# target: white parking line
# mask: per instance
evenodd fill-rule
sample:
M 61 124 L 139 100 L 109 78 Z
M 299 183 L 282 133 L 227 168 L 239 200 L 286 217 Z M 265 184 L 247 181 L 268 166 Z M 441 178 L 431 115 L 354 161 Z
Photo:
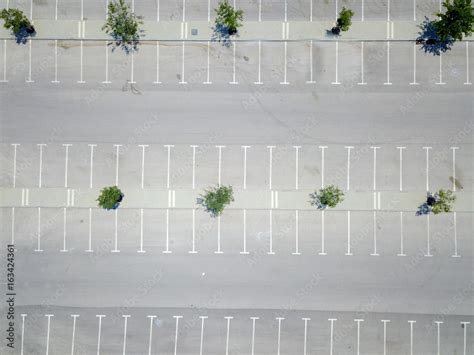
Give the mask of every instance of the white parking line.
M 435 323 L 437 326 L 437 355 L 440 355 L 440 325 L 444 322 L 440 321 L 435 321 Z
M 270 208 L 269 213 L 269 252 L 266 253 L 269 255 L 273 255 L 275 254 L 273 250 L 273 222 L 272 211 Z
M 442 53 L 440 53 L 439 58 L 439 82 L 435 83 L 436 84 L 441 85 L 445 85 L 446 83 L 442 81 Z
M 413 0 L 413 20 L 416 21 L 416 0 Z
M 57 22 L 58 18 L 58 0 L 56 0 L 55 3 L 55 19 Z
M 89 208 L 89 227 L 88 234 L 89 238 L 88 239 L 88 249 L 85 251 L 88 252 L 93 252 L 92 248 L 91 250 L 92 238 L 92 208 Z
M 79 81 L 76 82 L 78 83 L 85 83 L 85 81 L 83 79 L 83 40 L 80 40 L 80 77 Z
M 387 340 L 387 323 L 391 321 L 389 320 L 381 320 L 382 323 L 383 321 L 383 355 L 385 355 L 387 354 L 386 350 Z
M 225 146 L 220 145 L 215 147 L 218 148 L 218 185 L 220 188 L 221 184 L 221 171 L 222 153 L 222 148 L 225 148 Z
M 357 355 L 360 355 L 360 323 L 364 321 L 363 319 L 354 319 L 354 320 L 357 324 Z
M 406 147 L 397 147 L 398 150 L 399 148 L 399 188 L 401 192 L 403 190 L 402 179 L 402 174 L 403 156 L 403 149 L 406 149 Z
M 93 163 L 94 151 L 94 147 L 98 145 L 95 144 L 88 144 L 88 145 L 90 148 L 90 188 L 94 187 L 93 186 Z
M 170 152 L 172 147 L 174 147 L 174 145 L 165 145 L 163 146 L 167 148 L 167 187 L 169 190 L 170 186 Z
M 166 209 L 166 250 L 161 253 L 169 254 L 172 253 L 169 249 L 169 209 Z
M 386 42 L 387 56 L 387 79 L 384 85 L 392 85 L 392 83 L 390 81 L 390 42 L 388 41 Z
M 251 351 L 251 355 L 254 355 L 255 343 L 255 336 L 256 320 L 260 319 L 258 318 L 260 317 L 250 317 L 250 318 L 252 321 L 252 334 Z
M 426 190 L 429 191 L 429 150 L 433 148 L 431 147 L 424 147 L 422 148 L 426 150 L 426 173 L 425 171 L 426 179 Z
M 263 82 L 261 80 L 261 42 L 259 39 L 258 44 L 258 81 L 256 82 L 253 83 L 259 85 L 263 84 Z
M 108 80 L 108 71 L 109 61 L 108 56 L 109 58 L 108 47 L 108 43 L 109 42 L 105 41 L 105 80 L 101 83 L 106 84 L 112 83 Z M 106 17 L 107 19 L 107 16 Z
M 97 318 L 99 318 L 98 333 L 97 353 L 97 355 L 100 355 L 100 348 L 101 338 L 101 334 L 102 318 L 107 316 L 103 315 L 96 315 Z
M 470 322 L 462 321 L 460 323 L 464 331 L 463 342 L 463 355 L 466 355 L 467 343 L 467 325 L 471 323 Z
M 351 229 L 351 218 L 350 211 L 347 211 L 347 251 L 345 255 L 349 256 L 353 255 L 351 251 L 351 237 L 350 233 Z
M 20 355 L 24 355 L 24 346 L 25 322 L 25 317 L 28 315 L 26 314 L 21 314 L 22 321 L 21 336 L 21 340 Z
M 114 145 L 116 148 L 116 179 L 115 185 L 118 186 L 119 178 L 119 150 L 121 146 L 120 144 L 114 144 Z
M 285 41 L 284 44 L 284 78 L 283 82 L 280 82 L 280 84 L 287 85 L 290 83 L 287 80 L 287 41 Z
M 278 332 L 277 349 L 277 355 L 280 355 L 280 351 L 281 335 L 281 322 L 286 318 L 278 317 L 276 319 L 278 322 Z
M 381 147 L 377 147 L 373 146 L 371 147 L 373 150 L 373 189 L 375 192 L 376 188 L 376 166 L 377 156 L 376 151 Z
M 123 344 L 123 355 L 127 354 L 126 353 L 126 347 L 127 329 L 127 322 L 130 315 L 122 315 L 122 316 L 124 319 L 124 327 Z
M 47 144 L 42 143 L 36 145 L 39 146 L 39 180 L 38 187 L 41 188 L 42 186 L 42 174 L 43 156 L 43 147 L 46 146 L 47 146 Z
M 233 45 L 233 81 L 229 83 L 232 84 L 238 84 L 238 82 L 236 80 L 236 43 L 234 40 Z
M 452 257 L 462 257 L 458 254 L 457 237 L 457 213 L 455 212 L 453 212 L 453 217 L 454 241 L 454 255 L 453 253 Z
M 186 14 L 185 8 L 186 4 L 186 0 L 184 0 L 182 1 L 183 7 L 182 18 L 182 22 L 185 22 L 185 12 Z
M 34 81 L 32 79 L 32 67 L 31 69 L 32 63 L 32 40 L 30 40 L 29 43 L 29 64 L 28 79 L 25 81 L 28 83 L 33 83 Z
M 41 211 L 41 207 L 38 207 L 38 218 L 37 235 L 37 250 L 36 248 L 35 252 L 40 252 L 44 251 L 41 248 Z
M 413 355 L 413 324 L 417 322 L 413 320 L 409 320 L 408 322 L 410 325 L 410 355 Z
M 177 355 L 178 337 L 179 319 L 184 317 L 182 316 L 174 316 L 172 317 L 176 319 L 175 342 L 174 351 L 174 355 Z
M 336 55 L 335 58 L 335 81 L 331 84 L 338 85 L 341 83 L 338 80 L 338 41 L 336 41 L 335 44 Z M 336 13 L 336 17 L 337 19 L 337 15 Z M 337 8 L 337 5 L 336 6 Z
M 143 211 L 144 211 L 142 207 L 140 210 L 140 250 L 136 251 L 139 253 L 144 253 L 147 251 L 143 250 Z
M 4 46 L 3 61 L 3 78 L 0 82 L 8 82 L 8 80 L 6 78 L 6 73 L 7 55 L 7 43 L 6 39 L 2 42 L 4 42 Z
M 206 318 L 207 320 L 208 316 L 201 316 L 199 317 L 201 320 L 201 327 L 200 344 L 200 355 L 203 355 L 203 348 L 204 330 L 204 323 Z
M 330 355 L 333 355 L 333 347 L 334 329 L 334 321 L 337 321 L 337 319 L 328 319 L 329 322 L 330 320 Z
M 193 254 L 196 254 L 197 252 L 195 249 L 195 209 L 192 209 L 192 250 L 187 253 Z
M 213 252 L 216 254 L 220 254 L 224 253 L 221 250 L 221 216 L 218 216 L 217 219 L 217 251 Z
M 313 79 L 313 40 L 310 40 L 309 58 L 310 74 L 310 79 L 305 83 L 311 84 L 316 82 Z M 311 17 L 310 21 L 312 21 L 312 8 L 311 11 L 310 17 Z M 311 9 L 312 7 L 312 0 L 311 1 Z
M 153 326 L 153 319 L 157 317 L 154 315 L 147 315 L 148 318 L 150 318 L 150 325 L 149 338 L 148 355 L 151 355 L 152 351 L 152 344 Z
M 196 148 L 199 146 L 195 145 L 190 145 L 190 146 L 192 149 L 192 188 L 194 191 L 195 187 L 195 178 L 196 154 Z
M 55 52 L 54 54 L 55 58 L 54 63 L 55 61 L 54 76 L 54 80 L 50 81 L 53 83 L 59 83 L 58 78 L 58 40 L 55 40 Z
M 327 253 L 325 251 L 325 243 L 324 245 L 325 239 L 325 211 L 321 211 L 321 252 L 319 252 L 319 255 L 327 255 Z
M 223 317 L 227 320 L 227 324 L 226 341 L 226 355 L 229 355 L 229 347 L 230 329 L 230 320 L 234 318 L 231 316 L 225 316 L 227 317 Z
M 303 355 L 307 355 L 307 328 L 308 322 L 309 320 L 310 322 L 311 318 L 302 318 L 302 319 L 304 322 L 304 340 Z
M 210 41 L 208 41 L 207 44 L 207 78 L 205 82 L 202 83 L 204 84 L 212 84 L 212 82 L 210 82 Z
M 51 317 L 54 317 L 54 315 L 50 314 L 45 314 L 45 317 L 47 317 L 47 331 L 46 346 L 46 350 L 45 354 L 48 355 L 49 353 L 50 334 L 50 329 Z
M 324 187 L 324 177 L 325 157 L 325 149 L 329 147 L 326 146 L 319 146 L 319 147 L 321 150 L 321 189 L 325 188 Z
M 243 188 L 245 191 L 247 184 L 247 149 L 251 147 L 249 146 L 242 146 L 242 147 L 244 150 L 244 160 L 243 183 Z
M 456 171 L 455 167 L 456 163 L 456 154 L 455 154 L 457 149 L 459 149 L 459 147 L 451 147 L 452 153 L 452 170 L 453 186 L 453 190 L 455 193 L 456 189 Z
M 358 83 L 358 85 L 365 85 L 368 83 L 364 82 L 364 41 L 361 41 L 361 82 Z
M 73 325 L 72 334 L 71 351 L 71 355 L 74 355 L 75 339 L 76 322 L 76 318 L 80 316 L 76 314 L 72 314 L 71 317 L 73 317 Z
M 11 212 L 11 244 L 14 245 L 15 243 L 15 207 L 12 207 Z
M 160 77 L 160 67 L 159 69 L 160 59 L 159 61 L 160 53 L 159 51 L 160 45 L 158 40 L 156 43 L 156 81 L 154 81 L 154 84 L 161 84 Z
M 416 82 L 416 55 L 417 47 L 416 49 L 416 44 L 414 41 L 413 46 L 413 82 L 410 83 L 410 85 L 417 85 L 420 84 Z M 415 19 L 414 19 L 415 21 L 417 20 Z M 417 0 L 413 0 L 415 1 Z
M 404 241 L 403 224 L 403 213 L 404 212 L 400 211 L 400 254 L 399 252 L 398 256 L 405 256 L 407 255 L 404 253 Z
M 119 250 L 118 249 L 118 211 L 116 208 L 115 212 L 115 216 L 114 221 L 115 221 L 114 236 L 115 234 L 114 243 L 114 250 L 110 251 L 113 253 L 118 253 L 121 251 Z
M 249 254 L 249 253 L 246 248 L 246 209 L 243 209 L 243 251 L 240 252 L 240 254 Z
M 131 84 L 137 83 L 134 80 L 134 50 L 132 50 L 131 53 L 131 80 L 128 82 Z
M 299 148 L 300 150 L 301 146 L 293 146 L 294 149 L 295 147 L 295 189 L 298 190 L 298 179 L 299 161 Z
M 377 251 L 377 212 L 375 211 L 373 211 L 373 252 L 369 255 L 374 256 L 379 256 L 378 252 Z
M 138 146 L 142 148 L 142 160 L 141 177 L 141 187 L 143 190 L 144 186 L 144 176 L 145 158 L 145 148 L 149 146 L 147 145 L 140 145 Z
M 351 149 L 355 148 L 352 146 L 347 146 L 345 147 L 347 150 L 347 191 L 351 190 L 350 189 L 350 155 Z
M 181 69 L 181 81 L 178 83 L 183 84 L 187 84 L 187 83 L 184 79 L 184 42 L 183 40 L 182 47 L 182 52 Z
M 10 144 L 12 145 L 14 150 L 13 157 L 13 188 L 16 188 L 16 182 L 17 164 L 17 147 L 21 145 L 20 144 L 14 143 L 15 144 Z
M 274 150 L 275 146 L 267 146 L 267 147 L 269 150 L 269 189 L 272 190 L 272 167 L 273 157 L 272 159 L 273 153 L 273 148 Z
M 299 219 L 298 210 L 295 210 L 295 252 L 291 253 L 294 255 L 301 255 L 301 253 L 299 251 Z
M 59 251 L 62 252 L 68 252 L 66 245 L 66 240 L 67 222 L 67 210 L 64 206 L 63 211 L 63 249 Z
M 467 85 L 471 85 L 472 83 L 468 80 L 470 80 L 469 77 L 469 42 L 467 41 L 465 42 L 466 46 L 466 82 L 463 84 Z
M 67 188 L 68 186 L 68 157 L 69 147 L 73 145 L 71 144 L 63 144 L 63 145 L 65 148 L 65 180 L 64 187 Z

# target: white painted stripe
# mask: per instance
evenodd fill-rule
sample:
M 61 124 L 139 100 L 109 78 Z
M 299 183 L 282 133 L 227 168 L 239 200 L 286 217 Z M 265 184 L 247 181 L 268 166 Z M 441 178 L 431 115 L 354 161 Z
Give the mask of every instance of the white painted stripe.
M 95 148 L 96 144 L 89 144 L 90 150 L 90 188 L 94 187 L 93 186 L 93 165 L 94 151 L 94 146 Z
M 76 322 L 76 318 L 80 316 L 78 315 L 74 314 L 70 316 L 73 317 L 73 327 L 72 334 L 71 351 L 71 355 L 74 355 L 75 339 Z
M 249 253 L 246 248 L 246 213 L 246 209 L 243 209 L 243 251 L 240 252 L 240 254 L 249 254 Z
M 20 355 L 24 355 L 24 347 L 25 329 L 25 317 L 28 315 L 26 314 L 21 314 L 22 321 L 21 336 L 21 340 Z
M 139 253 L 143 253 L 146 251 L 144 250 L 143 249 L 143 229 L 144 231 L 143 224 L 143 215 L 144 211 L 142 207 L 140 210 L 140 250 L 138 250 Z
M 280 82 L 280 84 L 287 85 L 290 83 L 287 80 L 287 41 L 285 41 L 284 44 L 284 78 L 283 82 Z
M 17 164 L 17 148 L 20 144 L 15 143 L 13 144 L 12 144 L 14 151 L 13 156 L 13 188 L 16 188 L 16 182 Z
M 278 317 L 276 319 L 278 322 L 278 332 L 277 349 L 277 355 L 280 355 L 280 351 L 281 337 L 281 322 L 286 318 Z
M 261 80 L 261 42 L 259 39 L 258 44 L 258 81 L 256 82 L 253 83 L 255 84 L 263 84 Z M 260 1 L 262 0 L 258 0 Z
M 145 162 L 145 148 L 149 146 L 147 145 L 140 145 L 138 146 L 142 148 L 142 160 L 141 177 L 141 187 L 143 190 L 144 186 L 144 180 Z
M 252 321 L 252 336 L 251 355 L 254 355 L 255 353 L 254 348 L 255 350 L 255 336 L 256 320 L 260 319 L 258 318 L 260 317 L 250 317 L 250 318 Z
M 124 319 L 124 327 L 123 344 L 123 355 L 127 354 L 126 353 L 126 348 L 127 330 L 127 322 L 130 315 L 122 315 L 122 316 Z
M 381 147 L 377 147 L 373 146 L 371 147 L 373 150 L 373 189 L 375 192 L 376 188 L 376 163 L 377 159 L 376 151 Z
M 272 190 L 272 169 L 273 157 L 272 159 L 273 153 L 273 148 L 274 150 L 275 146 L 267 146 L 267 147 L 269 150 L 269 189 Z
M 170 157 L 171 159 L 170 152 L 172 147 L 174 147 L 174 145 L 164 145 L 167 149 L 167 187 L 169 190 L 170 186 Z
M 230 320 L 234 318 L 231 316 L 226 316 L 228 317 L 223 317 L 227 320 L 227 324 L 226 341 L 226 355 L 229 355 L 229 347 L 230 329 Z
M 425 256 L 427 257 L 431 257 L 432 255 L 430 252 L 430 216 L 428 213 L 426 216 L 426 220 L 427 238 L 427 250 Z
M 199 147 L 196 145 L 192 145 L 190 146 L 192 149 L 192 189 L 195 189 L 195 175 L 196 157 L 196 147 Z
M 361 41 L 361 82 L 358 83 L 358 85 L 366 85 L 366 82 L 364 82 L 364 41 Z
M 172 317 L 176 319 L 175 341 L 174 350 L 174 355 L 177 355 L 178 339 L 179 318 L 183 318 L 183 316 L 174 316 Z
M 309 58 L 310 74 L 310 80 L 306 82 L 308 83 L 315 83 L 315 81 L 313 79 L 313 40 L 310 40 Z M 310 14 L 311 18 L 311 22 L 312 20 L 312 9 Z M 311 0 L 311 8 L 312 6 L 313 0 Z
M 459 257 L 461 256 L 458 254 L 457 235 L 457 213 L 455 212 L 453 212 L 453 218 L 454 236 L 454 255 L 453 253 L 452 257 Z
M 463 334 L 463 355 L 466 355 L 467 343 L 467 325 L 471 323 L 469 322 L 463 321 L 459 323 L 462 325 L 464 331 Z
M 102 318 L 107 316 L 103 315 L 97 315 L 95 316 L 99 318 L 98 335 L 97 351 L 97 355 L 100 355 L 100 348 L 101 338 L 101 334 Z
M 117 253 L 121 251 L 119 250 L 118 249 L 118 211 L 116 208 L 115 212 L 114 227 L 114 233 L 115 237 L 114 244 L 114 250 L 113 250 L 110 252 Z
M 150 325 L 149 338 L 148 355 L 151 355 L 152 353 L 152 344 L 153 326 L 153 319 L 157 317 L 154 315 L 149 315 L 146 317 L 150 318 Z
M 221 216 L 218 216 L 217 219 L 217 251 L 213 252 L 216 254 L 220 254 L 224 253 L 221 250 Z
M 455 193 L 456 190 L 456 154 L 455 154 L 457 149 L 459 149 L 459 147 L 451 147 L 452 153 L 452 170 L 453 186 L 452 188 Z
M 26 81 L 27 83 L 31 83 L 35 82 L 32 80 L 32 67 L 31 69 L 32 63 L 32 40 L 30 40 L 29 43 L 29 65 L 28 78 Z M 31 4 L 32 2 L 34 0 L 31 0 Z
M 389 320 L 381 320 L 381 322 L 383 322 L 383 355 L 387 355 L 386 347 L 387 343 L 387 323 L 391 321 Z
M 160 70 L 159 66 L 160 62 L 159 57 L 160 59 L 159 46 L 159 41 L 157 41 L 156 44 L 156 82 L 155 80 L 154 84 L 161 84 L 160 77 Z
M 114 145 L 116 148 L 116 178 L 115 185 L 118 186 L 119 184 L 119 150 L 121 145 Z
M 48 355 L 49 353 L 50 334 L 50 329 L 51 317 L 54 317 L 54 315 L 50 314 L 45 314 L 45 317 L 47 317 L 47 328 L 46 345 L 46 350 L 45 354 Z
M 172 252 L 169 249 L 169 209 L 166 209 L 166 250 L 162 252 L 168 254 Z
M 295 252 L 293 252 L 293 255 L 301 255 L 301 253 L 299 251 L 299 219 L 298 210 L 295 210 Z
M 373 252 L 369 255 L 374 256 L 379 256 L 378 252 L 377 251 L 377 212 L 375 211 L 373 211 Z
M 347 146 L 345 147 L 347 150 L 347 187 L 346 187 L 348 192 L 350 189 L 350 157 L 351 149 L 355 148 L 352 146 Z
M 300 146 L 293 146 L 295 149 L 295 189 L 298 190 L 298 180 L 299 162 L 299 149 L 302 147 Z
M 387 79 L 384 85 L 392 85 L 392 83 L 390 81 L 390 42 L 388 41 L 386 42 L 387 58 Z M 388 27 L 388 24 L 387 25 Z
M 222 152 L 222 148 L 225 148 L 225 146 L 220 145 L 215 147 L 218 148 L 218 185 L 220 188 L 221 184 L 221 174 Z
M 471 85 L 472 83 L 470 82 L 469 73 L 469 42 L 467 41 L 465 42 L 466 50 L 466 82 L 463 84 L 467 85 Z
M 179 84 L 187 84 L 187 82 L 185 80 L 185 43 L 186 42 L 182 41 L 182 65 L 181 82 L 180 80 Z
M 42 143 L 41 144 L 37 144 L 39 147 L 39 180 L 38 187 L 41 188 L 42 186 L 42 174 L 43 156 L 43 147 L 48 145 Z
M 416 49 L 416 44 L 414 41 L 413 46 L 413 82 L 410 83 L 410 85 L 418 85 L 418 83 L 416 81 L 416 55 L 417 47 Z M 417 0 L 413 0 L 415 1 Z
M 200 344 L 200 355 L 203 355 L 203 349 L 204 331 L 204 325 L 205 319 L 209 318 L 206 316 L 201 316 L 199 317 L 201 320 L 201 327 Z
M 302 319 L 304 322 L 304 342 L 303 355 L 307 355 L 307 329 L 308 321 L 312 320 L 310 319 L 312 318 L 302 318 Z
M 439 355 L 441 354 L 440 349 L 440 325 L 444 322 L 440 321 L 435 321 L 435 323 L 437 326 L 437 355 Z
M 325 149 L 329 147 L 326 146 L 319 146 L 319 147 L 321 150 L 321 189 L 325 188 L 324 187 L 324 176 L 325 158 Z
M 54 40 L 55 45 L 54 60 L 55 64 L 54 75 L 54 80 L 50 81 L 53 83 L 59 83 L 58 78 L 58 44 L 58 40 Z
M 431 147 L 423 147 L 424 150 L 425 148 L 426 154 L 426 170 L 425 174 L 426 178 L 426 190 L 429 191 L 429 150 L 433 148 Z
M 325 210 L 321 211 L 321 253 L 320 251 L 319 255 L 327 255 L 327 253 L 325 251 Z
M 333 347 L 334 329 L 334 321 L 337 321 L 337 319 L 328 319 L 330 322 L 330 355 L 333 355 Z
M 198 252 L 195 249 L 195 209 L 192 209 L 192 250 L 188 252 L 194 254 Z
M 11 212 L 11 244 L 14 245 L 15 243 L 15 207 L 12 207 Z
M 407 148 L 405 147 L 397 147 L 398 150 L 399 148 L 399 187 L 401 192 L 403 189 L 402 179 L 403 173 L 402 175 L 403 163 L 403 149 Z
M 92 208 L 89 208 L 89 231 L 88 236 L 89 234 L 88 243 L 88 250 L 85 251 L 87 252 L 92 252 L 91 246 L 92 242 Z
M 63 144 L 63 145 L 65 148 L 65 178 L 64 187 L 67 188 L 68 186 L 68 157 L 69 147 L 73 145 L 71 144 Z
M 269 252 L 266 253 L 270 255 L 276 254 L 273 251 L 273 222 L 272 211 L 270 208 L 269 213 Z
M 400 211 L 400 254 L 399 252 L 398 256 L 405 256 L 407 255 L 404 253 L 404 241 L 403 224 L 403 213 L 404 212 Z
M 357 355 L 360 355 L 360 323 L 364 321 L 363 319 L 354 319 L 355 322 L 357 322 Z
M 335 58 L 335 81 L 331 84 L 338 85 L 341 83 L 338 80 L 338 41 L 336 41 L 335 44 L 335 49 L 336 53 Z
M 65 208 L 63 208 L 63 249 L 59 251 L 62 252 L 67 252 L 66 240 L 67 228 L 67 209 Z
M 347 251 L 345 255 L 350 256 L 352 255 L 351 248 L 351 233 L 350 235 L 351 227 L 351 218 L 350 211 L 347 211 Z
M 205 82 L 202 83 L 204 84 L 212 84 L 212 82 L 210 82 L 210 41 L 208 41 L 207 44 L 207 78 Z M 210 4 L 210 0 L 208 0 L 209 2 Z
M 37 235 L 37 249 L 34 251 L 38 252 L 42 252 L 43 251 L 41 248 L 41 207 L 38 207 L 38 218 Z
M 413 320 L 409 320 L 408 322 L 410 325 L 410 355 L 413 355 L 413 324 L 417 322 Z
M 251 147 L 249 146 L 242 146 L 242 147 L 244 150 L 244 161 L 243 182 L 243 186 L 244 190 L 246 189 L 247 185 L 247 149 Z
M 236 80 L 236 43 L 234 40 L 233 45 L 233 81 L 229 83 L 232 84 L 238 84 L 238 82 Z

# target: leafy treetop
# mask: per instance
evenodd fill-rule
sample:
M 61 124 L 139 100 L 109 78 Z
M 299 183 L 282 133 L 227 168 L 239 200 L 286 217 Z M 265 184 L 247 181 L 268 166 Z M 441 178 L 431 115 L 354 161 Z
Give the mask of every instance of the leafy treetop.
M 446 10 L 445 13 L 439 13 L 436 15 L 440 18 L 434 22 L 437 32 L 437 33 L 442 40 L 452 38 L 456 40 L 462 40 L 463 36 L 469 36 L 473 33 L 474 19 L 474 8 L 472 7 L 471 0 L 455 0 L 451 1 L 447 0 L 443 2 L 443 6 Z

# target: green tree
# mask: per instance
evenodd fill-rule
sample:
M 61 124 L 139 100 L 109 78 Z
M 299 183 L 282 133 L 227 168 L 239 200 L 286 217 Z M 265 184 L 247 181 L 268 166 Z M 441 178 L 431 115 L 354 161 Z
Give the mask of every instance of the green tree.
M 454 203 L 456 199 L 454 195 L 453 191 L 440 189 L 438 192 L 433 195 L 433 196 L 435 200 L 434 204 L 431 206 L 431 210 L 433 214 L 437 214 L 445 212 L 446 213 L 451 212 Z
M 333 208 L 344 200 L 344 193 L 337 187 L 333 185 L 330 185 L 326 187 L 314 192 L 315 193 L 310 194 L 311 202 L 310 200 L 311 205 L 316 206 L 320 209 L 325 209 L 323 208 L 329 207 Z
M 18 38 L 19 37 L 26 37 L 34 33 L 35 31 L 34 27 L 29 20 L 22 11 L 14 8 L 8 9 L 2 9 L 0 12 L 0 18 L 4 20 L 4 27 L 12 31 L 13 35 Z
M 140 33 L 143 32 L 140 27 L 143 23 L 141 17 L 132 12 L 130 6 L 123 0 L 112 0 L 108 5 L 108 15 L 105 23 L 101 30 L 103 30 L 114 39 L 115 48 L 120 46 L 127 54 L 138 49 L 138 46 L 140 38 Z
M 211 188 L 205 191 L 204 195 L 201 195 L 202 199 L 201 203 L 208 212 L 214 217 L 221 215 L 227 205 L 234 201 L 233 195 L 233 191 L 232 186 L 220 186 Z
M 218 5 L 217 9 L 215 9 L 216 15 L 215 24 L 217 30 L 227 32 L 228 35 L 234 35 L 238 32 L 238 28 L 242 26 L 243 14 L 243 10 L 237 10 L 229 4 L 228 0 L 221 0 Z
M 434 22 L 434 24 L 437 33 L 441 40 L 446 40 L 450 38 L 457 40 L 462 40 L 463 36 L 469 36 L 473 33 L 474 17 L 474 8 L 472 7 L 471 0 L 453 0 L 452 2 L 448 0 L 443 1 L 443 6 L 446 10 L 445 13 L 438 13 L 437 15 L 439 19 Z
M 100 194 L 96 201 L 98 201 L 98 205 L 102 208 L 107 210 L 119 208 L 118 207 L 124 196 L 120 189 L 116 186 L 111 187 L 106 187 L 102 189 Z
M 348 31 L 350 26 L 352 25 L 351 18 L 353 17 L 354 13 L 353 11 L 344 7 L 341 10 L 337 19 L 337 27 L 339 27 L 341 31 Z

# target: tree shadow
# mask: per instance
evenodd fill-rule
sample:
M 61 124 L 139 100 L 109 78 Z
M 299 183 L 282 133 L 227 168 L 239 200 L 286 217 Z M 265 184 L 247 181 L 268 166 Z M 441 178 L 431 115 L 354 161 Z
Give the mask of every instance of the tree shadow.
M 416 44 L 420 44 L 422 49 L 425 53 L 429 53 L 438 56 L 447 51 L 450 50 L 454 43 L 454 39 L 450 38 L 442 40 L 437 33 L 435 25 L 436 21 L 432 20 L 425 16 L 425 20 L 418 26 L 420 29 L 419 36 L 416 40 Z
M 212 42 L 213 41 L 222 43 L 223 46 L 227 47 L 231 47 L 232 45 L 232 40 L 233 36 L 236 36 L 237 32 L 233 32 L 229 27 L 222 24 L 216 24 L 212 29 L 213 33 L 211 37 Z
M 22 27 L 18 32 L 14 34 L 15 38 L 17 44 L 27 44 L 28 38 L 32 37 L 31 38 L 36 36 L 36 32 L 35 27 L 31 26 L 29 27 Z

